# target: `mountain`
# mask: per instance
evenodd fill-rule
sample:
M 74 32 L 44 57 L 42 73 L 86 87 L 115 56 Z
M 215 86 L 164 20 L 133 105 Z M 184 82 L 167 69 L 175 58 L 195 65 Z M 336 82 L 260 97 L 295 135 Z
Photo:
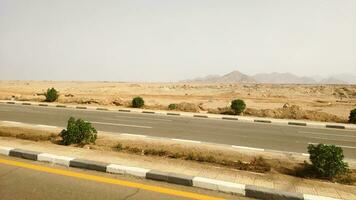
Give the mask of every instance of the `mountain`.
M 312 84 L 317 82 L 313 79 L 309 77 L 300 77 L 293 74 L 287 73 L 278 73 L 274 72 L 272 73 L 260 73 L 253 76 L 252 76 L 257 82 L 262 83 L 276 83 L 295 84 Z
M 238 71 L 233 71 L 223 76 L 218 79 L 218 83 L 256 83 L 256 80 L 255 80 L 251 77 Z
M 318 83 L 322 84 L 349 84 L 348 82 L 332 77 L 328 77 L 330 78 L 323 79 Z
M 341 81 L 346 82 L 350 84 L 356 84 L 356 77 L 355 75 L 347 74 L 337 74 L 330 77 L 331 78 L 341 80 Z
M 279 73 L 275 72 L 271 73 L 261 73 L 251 76 L 242 73 L 238 71 L 233 71 L 229 73 L 222 76 L 216 75 L 211 75 L 204 77 L 189 80 L 181 81 L 186 82 L 192 83 L 190 82 L 203 83 L 259 83 L 282 84 L 356 84 L 356 76 L 351 75 L 347 74 L 340 74 L 332 76 L 325 78 L 321 76 L 314 76 L 313 78 L 304 76 L 299 76 L 289 73 Z
M 182 81 L 184 82 L 188 82 L 207 83 L 256 83 L 256 81 L 251 77 L 238 71 L 234 71 L 232 72 L 231 72 L 222 76 L 216 75 L 211 75 L 204 77 L 188 80 Z

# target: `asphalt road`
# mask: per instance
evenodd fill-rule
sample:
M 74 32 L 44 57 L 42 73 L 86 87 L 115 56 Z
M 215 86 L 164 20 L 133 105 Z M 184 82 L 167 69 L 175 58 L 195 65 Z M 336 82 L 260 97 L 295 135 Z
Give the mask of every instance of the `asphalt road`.
M 57 166 L 20 159 L 3 156 L 0 155 L 0 200 L 13 200 L 17 199 L 26 200 L 79 200 L 83 199 L 88 200 L 94 200 L 98 199 L 107 200 L 140 200 L 138 199 L 148 200 L 152 199 L 157 200 L 173 200 L 192 199 L 178 195 L 182 192 L 189 192 L 188 196 L 191 197 L 194 195 L 204 195 L 205 199 L 212 197 L 222 199 L 242 199 L 247 200 L 251 198 L 243 197 L 190 187 L 181 186 L 130 177 L 126 176 L 109 174 Z M 63 172 L 75 172 L 77 176 L 65 175 L 48 172 L 43 168 L 59 170 Z M 108 180 L 114 180 L 123 181 L 122 185 L 102 182 L 99 181 Z M 17 161 L 20 166 L 15 166 L 2 163 L 3 160 L 8 161 Z M 157 186 L 151 192 L 142 188 L 142 183 L 146 186 Z M 39 168 L 35 170 L 21 166 L 30 164 Z M 174 195 L 162 192 L 167 188 L 175 191 Z M 96 176 L 96 180 L 88 180 L 84 178 L 87 176 Z
M 0 120 L 5 121 L 12 121 L 65 127 L 68 119 L 71 116 L 91 121 L 98 130 L 111 132 L 135 134 L 163 137 L 191 140 L 249 147 L 292 152 L 306 153 L 308 144 L 311 143 L 317 143 L 334 144 L 340 146 L 344 149 L 345 156 L 349 158 L 356 158 L 356 131 L 352 130 L 322 129 L 305 127 L 291 126 L 257 123 L 249 123 L 230 120 L 212 119 L 205 119 L 177 116 L 168 116 L 148 114 L 117 112 L 105 111 L 85 110 L 66 108 L 44 107 L 34 106 L 14 105 L 0 104 Z

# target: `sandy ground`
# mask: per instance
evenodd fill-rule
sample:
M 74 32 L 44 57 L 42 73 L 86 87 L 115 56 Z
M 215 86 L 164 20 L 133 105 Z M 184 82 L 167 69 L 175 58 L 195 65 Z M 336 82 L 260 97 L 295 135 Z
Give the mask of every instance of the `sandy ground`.
M 142 96 L 145 100 L 146 108 L 155 109 L 167 109 L 168 104 L 185 102 L 190 103 L 188 106 L 183 106 L 182 110 L 201 112 L 213 112 L 218 108 L 222 108 L 228 106 L 232 99 L 240 98 L 245 100 L 248 109 L 245 114 L 266 117 L 304 119 L 323 121 L 346 122 L 348 118 L 350 111 L 356 107 L 356 85 L 282 85 L 260 84 L 198 84 L 176 83 L 130 83 L 108 82 L 72 82 L 68 81 L 64 82 L 52 81 L 0 81 L 0 99 L 4 99 L 40 101 L 44 100 L 43 92 L 49 87 L 53 87 L 60 91 L 60 96 L 57 102 L 64 103 L 89 104 L 102 105 L 130 106 L 131 99 L 136 96 Z M 287 104 L 287 108 L 282 107 Z

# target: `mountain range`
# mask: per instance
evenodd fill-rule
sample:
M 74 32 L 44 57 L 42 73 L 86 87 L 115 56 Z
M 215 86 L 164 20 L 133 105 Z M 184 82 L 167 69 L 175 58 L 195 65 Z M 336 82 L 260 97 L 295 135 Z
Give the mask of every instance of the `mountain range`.
M 279 73 L 275 72 L 271 73 L 259 73 L 252 76 L 247 75 L 242 73 L 238 71 L 233 71 L 229 73 L 221 76 L 219 75 L 209 75 L 205 77 L 198 78 L 187 80 L 181 81 L 184 82 L 211 83 L 260 83 L 283 84 L 356 84 L 356 76 L 348 74 L 341 74 L 335 75 L 325 78 L 319 77 L 315 77 L 299 76 L 289 73 Z

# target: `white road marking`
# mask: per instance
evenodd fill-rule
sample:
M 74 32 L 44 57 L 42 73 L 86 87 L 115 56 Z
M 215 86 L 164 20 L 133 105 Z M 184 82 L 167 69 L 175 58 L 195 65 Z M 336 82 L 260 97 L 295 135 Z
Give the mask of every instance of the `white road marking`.
M 356 147 L 352 146 L 336 145 L 334 143 L 334 145 L 339 147 L 346 148 L 356 149 Z M 310 144 L 317 145 L 320 143 L 307 143 Z M 327 144 L 330 145 L 332 144 Z
M 157 121 L 163 121 L 170 122 L 173 120 L 160 119 L 156 119 L 148 118 L 150 119 L 139 117 L 132 117 L 118 116 L 114 116 L 117 118 L 121 118 L 136 119 L 148 120 Z
M 233 148 L 245 149 L 248 150 L 263 151 L 264 151 L 264 149 L 258 148 L 254 148 L 250 147 L 240 146 L 232 145 Z
M 56 126 L 42 125 L 40 124 L 35 126 L 46 128 L 59 128 Z
M 335 134 L 325 133 L 313 132 L 303 131 L 297 131 L 300 133 L 312 134 L 319 135 L 323 135 L 334 136 L 343 137 L 347 137 L 356 138 L 356 136 L 352 135 Z
M 332 139 L 320 137 L 309 137 L 307 138 L 317 139 L 328 140 L 335 141 L 346 142 L 350 142 L 350 140 L 346 140 L 336 139 Z
M 195 143 L 199 143 L 200 145 L 201 141 L 188 140 L 182 139 L 170 139 L 174 141 L 184 142 Z
M 11 121 L 1 121 L 4 123 L 18 124 L 23 124 L 21 122 Z
M 106 125 L 121 126 L 130 127 L 141 128 L 145 128 L 149 129 L 153 127 L 145 126 L 136 125 L 126 124 L 111 123 L 101 122 L 90 122 L 93 124 L 99 124 Z
M 132 134 L 127 133 L 123 133 L 119 135 L 128 136 L 141 137 L 148 137 L 146 135 Z

